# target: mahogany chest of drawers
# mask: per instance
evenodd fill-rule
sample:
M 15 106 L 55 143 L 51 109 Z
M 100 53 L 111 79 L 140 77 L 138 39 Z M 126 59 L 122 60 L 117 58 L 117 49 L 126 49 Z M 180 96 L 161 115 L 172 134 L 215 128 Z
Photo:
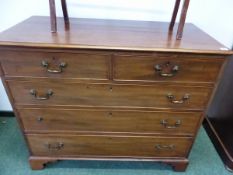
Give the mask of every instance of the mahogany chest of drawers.
M 72 20 L 70 30 L 65 30 L 61 24 L 57 34 L 50 34 L 49 29 L 49 19 L 45 17 L 33 17 L 0 34 L 0 52 L 1 76 L 31 154 L 29 159 L 32 169 L 42 169 L 44 164 L 58 160 L 80 159 L 97 160 L 119 160 L 164 162 L 172 165 L 176 171 L 184 171 L 188 164 L 188 156 L 206 110 L 216 87 L 225 63 L 231 52 L 192 24 L 188 24 L 182 40 L 176 40 L 175 35 L 166 31 L 168 23 L 149 22 L 79 19 Z

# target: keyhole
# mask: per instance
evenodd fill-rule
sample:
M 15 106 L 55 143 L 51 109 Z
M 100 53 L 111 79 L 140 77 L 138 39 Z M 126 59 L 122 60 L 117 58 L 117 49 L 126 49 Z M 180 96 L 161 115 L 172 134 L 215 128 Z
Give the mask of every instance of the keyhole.
M 111 93 L 113 90 L 112 85 L 109 89 Z
M 39 122 L 43 121 L 43 118 L 42 117 L 38 117 L 37 120 Z
M 169 60 L 166 64 L 166 66 L 169 66 L 170 65 L 170 61 Z

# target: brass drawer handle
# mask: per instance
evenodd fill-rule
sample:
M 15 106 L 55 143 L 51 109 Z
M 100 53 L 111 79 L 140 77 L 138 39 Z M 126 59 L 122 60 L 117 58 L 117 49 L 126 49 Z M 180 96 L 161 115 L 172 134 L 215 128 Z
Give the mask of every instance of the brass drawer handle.
M 50 151 L 58 151 L 64 148 L 64 143 L 60 142 L 59 143 L 49 144 L 49 143 L 44 145 L 47 147 Z
M 50 63 L 49 65 L 48 61 L 43 60 L 41 64 L 43 64 L 41 65 L 47 69 L 47 72 L 52 73 L 62 73 L 64 68 L 67 67 L 67 63 L 63 62 L 60 63 L 58 67 L 58 69 L 52 69 L 48 68 L 50 67 Z
M 175 96 L 169 93 L 167 96 L 168 99 L 171 103 L 176 104 L 182 104 L 186 102 L 184 101 L 188 101 L 186 100 L 190 99 L 190 95 L 189 94 L 185 94 L 182 98 L 181 100 L 176 100 Z
M 156 150 L 174 150 L 175 149 L 175 145 L 174 144 L 168 145 L 166 145 L 156 144 L 155 147 Z
M 50 97 L 51 96 L 53 95 L 53 91 L 51 89 L 47 91 L 45 95 L 43 96 L 39 96 L 37 91 L 35 89 L 31 89 L 30 92 L 30 94 L 34 96 L 36 98 L 34 99 L 41 100 L 48 100 Z
M 174 125 L 169 125 L 167 120 L 161 120 L 160 124 L 164 126 L 165 128 L 169 129 L 173 129 L 178 128 L 181 124 L 181 120 L 177 120 Z
M 165 63 L 166 64 L 160 65 L 158 64 L 154 66 L 154 68 L 158 73 L 159 71 L 159 75 L 163 77 L 172 77 L 176 75 L 176 74 L 179 70 L 179 66 L 177 65 L 172 65 L 169 61 Z

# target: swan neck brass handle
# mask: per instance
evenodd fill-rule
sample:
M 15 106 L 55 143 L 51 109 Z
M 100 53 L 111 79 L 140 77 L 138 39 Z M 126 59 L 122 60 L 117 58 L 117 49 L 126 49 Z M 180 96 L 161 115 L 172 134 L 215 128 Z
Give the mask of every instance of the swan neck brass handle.
M 155 147 L 156 150 L 174 150 L 175 149 L 175 145 L 174 144 L 166 145 L 156 144 Z
M 60 142 L 52 144 L 49 143 L 44 145 L 48 148 L 48 150 L 53 151 L 58 151 L 64 148 L 64 143 Z
M 50 67 L 50 63 L 47 61 L 43 60 L 41 64 L 41 65 L 47 69 L 47 72 L 52 73 L 62 73 L 64 68 L 67 67 L 67 63 L 63 62 L 62 62 L 59 64 L 57 69 L 51 69 Z
M 174 125 L 169 125 L 169 124 L 167 120 L 161 120 L 160 124 L 164 126 L 164 128 L 171 129 L 175 129 L 181 126 L 181 120 L 177 120 Z
M 187 101 L 189 98 L 190 100 L 190 95 L 189 94 L 185 94 L 181 99 L 182 100 L 176 100 L 176 97 L 173 95 L 169 93 L 167 96 L 168 99 L 171 103 L 176 104 L 184 104 L 186 100 Z
M 165 63 L 160 65 L 161 64 L 156 64 L 154 67 L 155 71 L 159 73 L 160 76 L 165 77 L 172 77 L 176 75 L 179 70 L 179 66 L 177 65 L 175 65 L 171 64 L 169 61 Z
M 51 96 L 53 95 L 53 91 L 50 89 L 44 94 L 46 95 L 40 96 L 39 96 L 37 91 L 35 89 L 31 89 L 30 92 L 30 94 L 34 96 L 36 98 L 34 99 L 41 100 L 48 100 L 50 97 Z

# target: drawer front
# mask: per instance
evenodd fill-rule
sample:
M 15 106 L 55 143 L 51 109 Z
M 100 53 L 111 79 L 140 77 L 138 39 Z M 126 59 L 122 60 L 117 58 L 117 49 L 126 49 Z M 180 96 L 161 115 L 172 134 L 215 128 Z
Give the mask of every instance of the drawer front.
M 214 83 L 218 74 L 223 63 L 224 59 L 210 58 L 209 59 L 200 57 L 194 58 L 194 56 L 165 55 L 149 56 L 142 56 L 132 55 L 126 56 L 116 55 L 114 61 L 114 79 L 117 80 L 152 81 L 150 82 L 157 81 L 182 82 L 186 82 Z
M 77 110 L 75 109 L 38 109 L 18 109 L 18 112 L 22 120 L 25 131 L 30 132 L 47 132 L 51 131 L 60 132 L 68 131 L 79 132 L 77 131 L 86 132 L 114 132 L 147 133 L 170 134 L 183 134 L 194 135 L 199 123 L 202 114 L 197 112 L 198 113 L 186 112 L 161 112 L 131 111 L 125 110 L 121 111 L 117 110 L 104 110 L 82 109 Z
M 69 136 L 53 135 L 26 135 L 33 155 L 38 156 L 96 156 L 119 157 L 170 157 L 185 157 L 189 149 L 191 144 L 192 138 L 181 138 L 155 137 L 129 136 L 131 137 L 123 136 L 106 136 L 84 135 Z
M 94 54 L 82 53 L 59 53 L 37 52 L 18 52 L 10 51 L 12 52 L 2 51 L 0 57 L 1 64 L 4 72 L 5 76 L 26 77 L 40 77 L 63 78 L 91 79 L 109 79 L 109 72 L 108 68 L 110 63 L 109 55 Z
M 92 84 L 70 83 L 66 82 L 62 83 L 60 81 L 52 80 L 50 82 L 42 81 L 7 81 L 14 98 L 16 105 L 34 104 L 50 106 L 51 105 L 65 105 L 88 106 L 117 107 L 127 107 L 162 108 L 196 109 L 201 111 L 206 105 L 211 89 L 212 88 L 196 87 L 165 85 L 156 85 L 152 86 L 146 85 L 137 86 L 133 85 L 100 84 Z

